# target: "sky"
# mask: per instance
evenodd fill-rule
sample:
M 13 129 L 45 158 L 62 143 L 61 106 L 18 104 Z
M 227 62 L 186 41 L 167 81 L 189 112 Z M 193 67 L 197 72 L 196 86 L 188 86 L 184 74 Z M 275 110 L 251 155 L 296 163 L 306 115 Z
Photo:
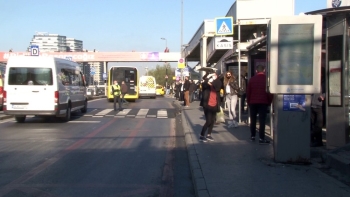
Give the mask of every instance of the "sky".
M 10 49 L 21 52 L 26 50 L 33 36 L 37 32 L 45 32 L 62 35 L 80 40 L 82 40 L 84 49 L 91 50 L 95 49 L 102 52 L 124 52 L 133 51 L 152 52 L 163 52 L 166 46 L 170 49 L 170 52 L 179 52 L 181 44 L 181 28 L 183 35 L 182 44 L 188 43 L 205 19 L 212 19 L 225 16 L 236 0 L 221 0 L 217 1 L 209 0 L 62 0 L 58 1 L 50 0 L 0 0 L 1 4 L 0 21 L 0 51 L 8 51 Z M 327 8 L 327 0 L 295 0 L 295 14 Z M 181 25 L 181 12 L 183 17 L 183 25 Z

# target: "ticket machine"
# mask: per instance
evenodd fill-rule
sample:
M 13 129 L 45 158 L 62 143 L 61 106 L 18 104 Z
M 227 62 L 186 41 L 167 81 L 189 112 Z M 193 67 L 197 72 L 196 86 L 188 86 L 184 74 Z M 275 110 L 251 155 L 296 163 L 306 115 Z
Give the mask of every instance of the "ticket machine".
M 310 159 L 310 117 L 311 94 L 316 93 L 321 93 L 321 62 L 322 24 L 322 16 L 318 15 L 303 15 L 301 16 L 271 17 L 268 27 L 267 54 L 267 67 L 266 71 L 267 81 L 267 90 L 275 95 L 273 103 L 274 157 L 276 162 L 299 163 L 308 163 Z

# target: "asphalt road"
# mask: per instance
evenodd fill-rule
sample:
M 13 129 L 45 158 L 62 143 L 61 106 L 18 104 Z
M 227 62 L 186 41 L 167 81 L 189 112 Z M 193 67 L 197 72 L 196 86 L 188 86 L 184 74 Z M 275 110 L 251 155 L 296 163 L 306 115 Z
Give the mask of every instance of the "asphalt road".
M 172 104 L 174 99 L 160 97 L 156 99 L 140 99 L 133 103 L 124 106 L 121 112 L 113 110 L 113 103 L 110 103 L 104 98 L 89 101 L 87 114 L 76 113 L 72 114 L 72 120 L 66 123 L 54 118 L 47 120 L 36 117 L 27 117 L 26 122 L 21 124 L 15 122 L 13 118 L 0 121 L 0 196 L 46 196 L 50 197 L 61 196 L 131 196 L 154 197 L 173 196 L 177 197 L 194 196 L 194 193 L 182 127 L 180 120 L 182 116 L 177 116 L 177 111 Z

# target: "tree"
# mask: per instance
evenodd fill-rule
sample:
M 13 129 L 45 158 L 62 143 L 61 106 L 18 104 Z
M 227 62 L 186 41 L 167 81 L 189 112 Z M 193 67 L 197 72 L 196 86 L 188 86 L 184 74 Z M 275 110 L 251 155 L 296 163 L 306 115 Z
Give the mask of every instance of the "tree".
M 163 66 L 157 65 L 155 69 L 152 69 L 148 71 L 148 75 L 155 77 L 156 81 L 156 83 L 161 85 L 164 86 L 166 85 L 166 80 L 168 84 L 172 84 L 173 82 L 173 78 L 175 75 L 175 69 L 171 67 L 172 66 L 168 63 L 164 63 L 166 64 L 162 65 Z M 168 77 L 167 81 L 166 79 L 166 74 Z

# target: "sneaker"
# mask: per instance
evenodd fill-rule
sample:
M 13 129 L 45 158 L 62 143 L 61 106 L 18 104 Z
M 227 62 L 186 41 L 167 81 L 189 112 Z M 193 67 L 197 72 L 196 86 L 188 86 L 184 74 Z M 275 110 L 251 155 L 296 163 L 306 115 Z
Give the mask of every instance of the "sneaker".
M 203 136 L 200 136 L 199 140 L 205 142 L 207 142 L 207 138 Z
M 255 136 L 251 136 L 251 141 L 255 141 Z
M 238 123 L 236 122 L 234 122 L 233 125 L 234 128 L 237 128 L 238 127 Z
M 259 139 L 259 144 L 270 144 L 270 141 L 269 141 L 265 139 Z
M 206 139 L 210 141 L 214 141 L 213 137 L 211 136 L 207 136 Z
M 228 125 L 228 129 L 229 128 L 233 127 L 233 123 L 231 123 Z

